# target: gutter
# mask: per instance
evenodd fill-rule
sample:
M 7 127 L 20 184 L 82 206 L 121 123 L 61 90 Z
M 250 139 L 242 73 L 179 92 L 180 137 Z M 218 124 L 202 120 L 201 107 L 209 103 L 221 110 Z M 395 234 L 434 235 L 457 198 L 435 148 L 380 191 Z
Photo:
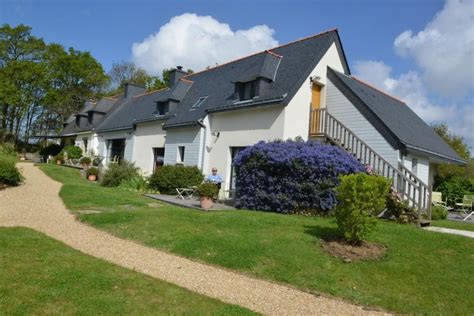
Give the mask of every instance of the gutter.
M 467 165 L 467 161 L 463 160 L 464 159 L 459 159 L 452 157 L 447 156 L 439 153 L 428 150 L 417 146 L 404 143 L 402 144 L 404 144 L 406 148 L 416 150 L 422 152 L 427 153 L 431 155 L 436 156 L 445 160 L 447 160 L 451 162 L 455 162 L 461 165 Z

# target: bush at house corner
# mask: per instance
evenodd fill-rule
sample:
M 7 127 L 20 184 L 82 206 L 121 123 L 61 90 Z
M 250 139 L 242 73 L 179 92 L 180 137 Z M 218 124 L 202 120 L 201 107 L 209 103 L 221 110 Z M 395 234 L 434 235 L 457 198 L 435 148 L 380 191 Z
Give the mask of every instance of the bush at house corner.
M 272 211 L 282 213 L 291 213 L 295 212 L 312 213 L 327 212 L 336 205 L 336 196 L 334 190 L 338 183 L 338 176 L 365 171 L 364 167 L 357 160 L 342 149 L 336 146 L 322 145 L 313 141 L 295 141 L 290 140 L 284 141 L 260 142 L 241 151 L 235 159 L 234 164 L 237 174 L 236 183 L 237 199 L 236 203 L 238 207 L 255 210 Z

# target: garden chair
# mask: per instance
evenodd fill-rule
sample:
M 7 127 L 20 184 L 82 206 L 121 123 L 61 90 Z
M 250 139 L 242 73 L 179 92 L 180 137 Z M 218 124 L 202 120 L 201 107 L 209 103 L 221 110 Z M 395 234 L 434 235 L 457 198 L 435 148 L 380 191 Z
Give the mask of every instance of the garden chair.
M 447 208 L 447 198 L 444 202 L 442 199 L 442 194 L 441 192 L 437 192 L 433 191 L 432 194 L 432 204 L 435 205 L 441 206 Z
M 474 215 L 473 208 L 474 199 L 474 195 L 464 195 L 464 197 L 455 201 L 455 209 L 463 218 L 463 220 L 467 220 L 469 218 L 473 215 Z

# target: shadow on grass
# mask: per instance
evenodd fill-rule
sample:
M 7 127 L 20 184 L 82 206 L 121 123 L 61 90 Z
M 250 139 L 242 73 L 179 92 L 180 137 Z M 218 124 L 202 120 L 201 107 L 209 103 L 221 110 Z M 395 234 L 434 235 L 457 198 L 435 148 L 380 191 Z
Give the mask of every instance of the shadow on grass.
M 336 240 L 340 238 L 340 237 L 339 233 L 337 229 L 333 227 L 321 226 L 316 225 L 312 226 L 304 226 L 305 230 L 304 232 L 307 234 L 317 238 L 320 239 L 328 241 L 331 240 Z

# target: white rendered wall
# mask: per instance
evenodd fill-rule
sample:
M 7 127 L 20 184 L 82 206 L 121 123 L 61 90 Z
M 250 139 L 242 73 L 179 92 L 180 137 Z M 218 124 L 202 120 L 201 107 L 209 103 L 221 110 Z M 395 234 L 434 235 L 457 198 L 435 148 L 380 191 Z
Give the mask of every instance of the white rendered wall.
M 128 161 L 132 162 L 134 146 L 133 147 L 134 142 L 133 131 L 131 130 L 127 130 L 123 131 L 109 132 L 103 133 L 98 135 L 99 144 L 98 149 L 99 155 L 106 158 L 104 161 L 106 163 L 113 157 L 108 157 L 107 146 L 107 141 L 113 139 L 121 139 L 125 138 L 125 144 L 124 159 Z
M 134 135 L 134 145 L 132 157 L 132 161 L 146 174 L 150 174 L 153 172 L 154 164 L 154 157 L 153 148 L 158 147 L 165 147 L 166 133 L 162 128 L 162 121 L 158 122 L 148 123 L 137 125 Z
M 326 86 L 326 105 L 328 112 L 341 122 L 372 148 L 380 155 L 395 167 L 398 167 L 398 150 L 394 149 L 375 128 L 359 111 L 334 85 L 329 79 Z
M 227 190 L 229 186 L 231 168 L 231 158 L 230 147 L 243 147 L 251 145 L 263 140 L 268 141 L 283 138 L 284 122 L 283 107 L 282 105 L 225 112 L 212 114 L 209 118 L 211 136 L 207 140 L 206 154 L 209 160 L 203 173 L 207 176 L 212 168 L 217 167 L 219 176 L 223 177 L 224 183 L 222 190 Z
M 311 102 L 312 93 L 311 88 L 310 77 L 320 77 L 319 82 L 324 85 L 327 83 L 327 66 L 342 72 L 344 71 L 342 58 L 339 55 L 335 43 L 333 43 L 308 77 L 285 109 L 285 118 L 283 139 L 293 138 L 300 136 L 306 140 L 308 139 Z M 325 107 L 325 87 L 321 91 L 321 107 Z

